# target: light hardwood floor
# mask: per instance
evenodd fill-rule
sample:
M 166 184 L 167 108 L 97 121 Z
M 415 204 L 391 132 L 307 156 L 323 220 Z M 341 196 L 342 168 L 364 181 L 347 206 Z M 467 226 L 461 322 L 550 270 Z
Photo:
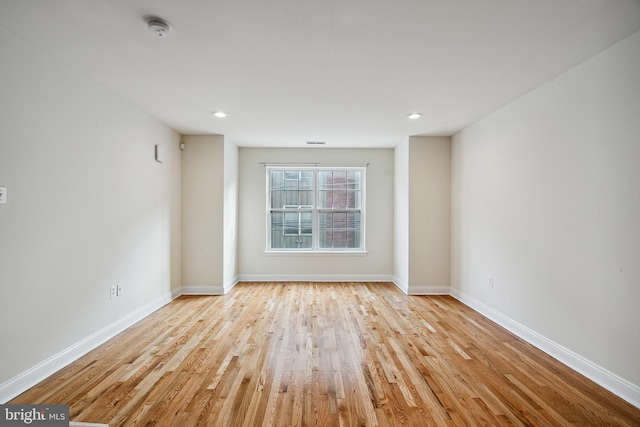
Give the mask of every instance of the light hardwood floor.
M 545 425 L 559 426 L 628 425 L 640 426 L 640 411 L 526 343 L 449 296 L 408 297 L 389 283 L 240 283 L 226 296 L 181 297 L 10 402 L 15 403 L 70 403 L 71 420 L 122 426 L 304 426 L 401 426 Z

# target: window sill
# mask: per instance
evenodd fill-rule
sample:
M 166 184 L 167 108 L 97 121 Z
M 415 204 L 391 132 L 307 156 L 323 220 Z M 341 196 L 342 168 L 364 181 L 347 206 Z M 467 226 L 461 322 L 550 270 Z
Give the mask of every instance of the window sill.
M 302 251 L 284 251 L 270 250 L 264 252 L 265 256 L 336 256 L 340 257 L 345 256 L 367 256 L 369 251 Z

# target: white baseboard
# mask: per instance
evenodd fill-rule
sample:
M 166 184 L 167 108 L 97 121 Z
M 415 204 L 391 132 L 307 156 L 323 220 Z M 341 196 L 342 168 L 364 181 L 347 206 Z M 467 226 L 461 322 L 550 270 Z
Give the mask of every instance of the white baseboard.
M 174 291 L 151 302 L 140 308 L 71 346 L 54 355 L 24 372 L 0 385 L 0 403 L 5 403 L 76 360 L 160 308 L 174 299 Z
M 402 280 L 394 276 L 392 282 L 394 284 L 403 292 L 408 295 L 450 295 L 450 288 L 448 285 L 444 286 L 428 286 L 410 285 L 406 283 Z
M 238 280 L 242 282 L 389 282 L 393 281 L 393 277 L 388 275 L 372 275 L 344 274 L 320 274 L 300 275 L 290 274 L 286 275 L 280 274 L 261 274 L 257 275 L 246 274 L 238 276 Z
M 180 295 L 223 295 L 229 292 L 239 281 L 237 277 L 235 277 L 230 281 L 223 285 L 217 285 L 195 286 L 186 285 L 181 287 L 180 290 Z
M 229 292 L 235 285 L 239 283 L 238 277 L 237 276 L 232 279 L 232 280 L 228 282 L 223 286 L 224 292 L 225 294 Z
M 223 295 L 228 293 L 239 281 L 236 277 L 223 285 L 199 286 L 183 286 L 181 289 L 181 295 Z
M 422 286 L 410 285 L 406 293 L 410 295 L 450 295 L 450 286 Z
M 224 295 L 225 291 L 224 286 L 220 285 L 213 285 L 209 286 L 182 286 L 181 291 L 181 295 Z
M 452 288 L 450 291 L 450 295 L 539 349 L 623 399 L 640 409 L 640 387 L 624 379 L 602 367 L 515 321 L 472 297 Z
M 183 288 L 179 287 L 174 289 L 171 291 L 171 300 L 175 299 L 182 295 L 182 289 Z
M 391 282 L 399 288 L 403 293 L 408 294 L 408 284 L 399 278 L 395 276 L 394 275 L 391 281 Z

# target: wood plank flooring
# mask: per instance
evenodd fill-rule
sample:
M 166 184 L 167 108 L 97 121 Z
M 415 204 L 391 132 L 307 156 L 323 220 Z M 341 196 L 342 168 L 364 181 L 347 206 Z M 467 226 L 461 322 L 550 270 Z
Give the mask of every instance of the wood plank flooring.
M 591 426 L 640 425 L 640 411 L 521 340 L 449 296 L 408 297 L 390 283 L 240 283 L 226 296 L 180 297 L 9 403 L 68 403 L 72 420 L 123 426 L 441 426 Z

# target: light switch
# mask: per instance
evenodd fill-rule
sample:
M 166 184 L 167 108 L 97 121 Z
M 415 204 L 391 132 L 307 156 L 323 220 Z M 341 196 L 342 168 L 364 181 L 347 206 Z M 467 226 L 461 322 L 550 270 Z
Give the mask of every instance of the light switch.
M 5 187 L 0 187 L 0 204 L 6 204 L 7 202 L 7 188 Z

